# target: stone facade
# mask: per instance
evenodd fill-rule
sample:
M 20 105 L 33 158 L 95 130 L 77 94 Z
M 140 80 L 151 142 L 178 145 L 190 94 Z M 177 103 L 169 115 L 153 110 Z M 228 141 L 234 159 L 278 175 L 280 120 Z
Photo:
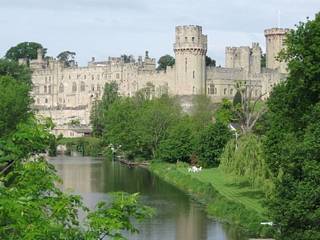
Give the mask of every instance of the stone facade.
M 30 66 L 33 71 L 32 80 L 34 84 L 33 95 L 35 102 L 35 107 L 41 115 L 50 116 L 58 126 L 64 125 L 75 119 L 79 120 L 84 125 L 89 125 L 90 110 L 93 102 L 102 97 L 105 83 L 113 81 L 118 82 L 120 94 L 124 96 L 133 96 L 139 90 L 148 86 L 152 86 L 152 93 L 156 96 L 166 93 L 171 95 L 186 96 L 201 94 L 209 95 L 214 101 L 220 101 L 224 98 L 232 98 L 236 92 L 234 85 L 236 81 L 244 80 L 255 86 L 254 96 L 258 96 L 262 93 L 270 93 L 272 87 L 286 77 L 286 64 L 278 62 L 275 58 L 283 46 L 283 42 L 287 29 L 274 28 L 265 31 L 267 50 L 266 48 L 267 68 L 261 68 L 261 59 L 262 51 L 258 43 L 253 43 L 251 47 L 227 47 L 225 54 L 226 63 L 224 67 L 206 67 L 205 59 L 207 50 L 207 36 L 202 33 L 202 27 L 190 25 L 176 27 L 174 50 L 176 62 L 174 66 L 169 67 L 164 71 L 156 71 L 156 60 L 146 53 L 144 58 L 139 57 L 136 61 L 132 55 L 128 58 L 117 58 L 109 57 L 107 61 L 98 62 L 93 57 L 86 67 L 80 67 L 76 66 L 66 67 L 60 62 L 55 59 L 43 60 L 41 48 L 38 52 L 38 58 L 30 62 Z

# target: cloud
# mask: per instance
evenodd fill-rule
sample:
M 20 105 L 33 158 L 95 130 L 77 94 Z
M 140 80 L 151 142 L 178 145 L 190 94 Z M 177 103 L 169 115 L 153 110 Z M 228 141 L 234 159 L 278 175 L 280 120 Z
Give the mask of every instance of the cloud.
M 203 26 L 204 33 L 208 34 L 209 42 L 208 54 L 223 65 L 224 59 L 224 50 L 226 46 L 250 45 L 254 41 L 258 41 L 264 47 L 263 29 L 278 25 L 278 11 L 281 10 L 281 26 L 290 27 L 309 16 L 313 16 L 316 9 L 320 9 L 320 0 L 271 0 L 267 1 L 247 0 L 164 0 L 160 1 L 148 0 L 0 0 L 0 27 L 3 33 L 1 37 L 0 55 L 3 55 L 8 48 L 22 41 L 38 41 L 48 48 L 49 54 L 55 56 L 63 50 L 77 51 L 77 60 L 83 65 L 93 56 L 102 59 L 106 59 L 108 55 L 118 56 L 123 53 L 139 55 L 144 53 L 145 49 L 149 50 L 151 55 L 157 58 L 166 53 L 173 54 L 172 47 L 174 39 L 174 26 L 179 25 L 197 24 Z

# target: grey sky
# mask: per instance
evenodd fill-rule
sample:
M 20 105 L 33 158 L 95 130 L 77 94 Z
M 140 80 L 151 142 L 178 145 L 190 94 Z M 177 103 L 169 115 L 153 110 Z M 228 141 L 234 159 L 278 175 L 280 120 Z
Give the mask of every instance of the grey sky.
M 23 41 L 35 41 L 40 43 L 48 49 L 48 55 L 55 56 L 63 50 L 76 51 L 79 64 L 84 65 L 94 56 L 99 60 L 105 59 L 109 56 L 117 56 L 124 54 L 143 55 L 145 50 L 149 50 L 151 56 L 156 58 L 168 53 L 173 55 L 172 45 L 174 40 L 174 26 L 179 25 L 202 25 L 204 33 L 208 35 L 209 43 L 208 55 L 217 60 L 219 64 L 224 65 L 224 47 L 229 46 L 251 45 L 254 40 L 260 43 L 264 49 L 263 29 L 277 26 L 279 10 L 281 14 L 281 27 L 292 27 L 300 21 L 305 21 L 307 16 L 313 18 L 314 14 L 320 10 L 320 0 L 226 0 L 222 1 L 214 0 L 163 0 L 159 1 L 149 0 L 0 0 L 0 28 L 2 33 L 0 43 L 0 56 L 4 55 L 7 49 Z

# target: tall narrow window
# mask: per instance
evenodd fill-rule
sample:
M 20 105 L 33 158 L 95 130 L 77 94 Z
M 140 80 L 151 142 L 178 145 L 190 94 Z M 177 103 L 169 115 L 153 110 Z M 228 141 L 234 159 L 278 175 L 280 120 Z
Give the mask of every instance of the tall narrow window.
M 195 79 L 195 71 L 193 71 L 193 79 Z
M 210 92 L 209 90 L 209 94 L 214 95 L 215 93 L 215 85 L 214 84 L 210 84 L 209 86 Z
M 76 92 L 77 90 L 77 86 L 76 82 L 73 82 L 72 87 L 72 92 Z
M 227 88 L 224 88 L 224 95 L 228 94 L 227 93 Z
M 196 37 L 192 37 L 192 42 L 194 42 L 195 38 Z
M 51 85 L 49 85 L 48 88 L 48 93 L 51 94 Z
M 85 83 L 86 82 L 82 81 L 80 87 L 80 91 L 83 92 L 85 91 Z
M 187 72 L 187 58 L 185 58 L 185 72 Z
M 44 86 L 44 93 L 47 93 L 47 86 Z
M 59 86 L 59 93 L 63 93 L 64 91 L 64 85 L 61 83 Z

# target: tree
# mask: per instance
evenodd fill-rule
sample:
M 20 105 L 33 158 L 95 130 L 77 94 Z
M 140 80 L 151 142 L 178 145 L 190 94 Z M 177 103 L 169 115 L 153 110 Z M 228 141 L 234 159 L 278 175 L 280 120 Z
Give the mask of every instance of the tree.
M 266 93 L 260 93 L 255 96 L 253 95 L 254 91 L 257 91 L 257 86 L 252 84 L 251 79 L 249 82 L 243 81 L 238 81 L 235 85 L 236 90 L 237 88 L 237 93 L 234 99 L 235 106 L 234 107 L 234 112 L 237 117 L 237 121 L 238 121 L 243 134 L 250 133 L 253 129 L 258 120 L 267 112 L 267 106 L 263 104 L 261 100 Z
M 68 51 L 64 51 L 59 54 L 58 53 L 57 59 L 64 64 L 65 67 L 70 67 L 75 65 L 75 57 L 76 53 L 74 52 Z
M 161 57 L 160 58 L 158 61 L 158 65 L 157 70 L 167 70 L 165 69 L 169 66 L 173 66 L 175 64 L 175 60 L 174 57 L 173 57 L 169 55 L 165 55 Z
M 7 76 L 0 76 L 0 89 L 2 89 L 0 92 L 0 113 L 1 111 L 0 118 L 0 138 L 7 135 L 16 129 L 17 124 L 22 121 L 26 120 L 30 114 L 30 103 L 32 102 L 29 93 L 30 88 L 27 84 L 23 83 L 17 81 L 11 77 Z
M 9 76 L 13 78 L 17 81 L 21 83 L 25 83 L 29 85 L 31 88 L 32 83 L 31 78 L 31 72 L 29 68 L 27 66 L 18 64 L 19 63 L 10 60 L 4 59 L 0 59 L 0 76 Z
M 90 121 L 93 127 L 93 131 L 94 135 L 99 136 L 101 136 L 104 130 L 104 125 L 105 123 L 104 118 L 106 113 L 107 113 L 110 106 L 113 103 L 119 98 L 118 87 L 117 83 L 113 81 L 114 82 L 108 83 L 106 83 L 104 88 L 104 92 L 101 100 L 96 100 L 93 105 L 91 112 L 90 119 Z
M 32 60 L 37 58 L 37 50 L 39 49 L 43 49 L 43 54 L 45 55 L 41 57 L 45 57 L 46 53 L 47 50 L 39 43 L 33 42 L 22 42 L 13 47 L 12 47 L 6 52 L 5 57 L 6 58 L 10 60 L 17 61 L 22 58 L 23 59 Z
M 207 167 L 217 167 L 220 162 L 219 158 L 225 146 L 230 139 L 231 138 L 231 134 L 227 126 L 222 123 L 218 122 L 214 124 L 210 124 L 206 127 L 199 133 L 198 138 L 196 144 L 196 153 L 200 162 L 202 166 Z
M 168 129 L 168 133 L 164 140 L 161 141 L 158 148 L 156 152 L 156 159 L 163 161 L 175 163 L 179 161 L 186 162 L 190 163 L 192 155 L 194 151 L 194 130 L 193 125 L 189 117 L 185 117 L 185 118 L 181 120 L 176 124 Z
M 261 68 L 266 68 L 266 53 L 264 53 L 263 55 L 262 53 L 261 60 Z
M 266 161 L 274 177 L 275 187 L 269 201 L 269 209 L 278 230 L 279 239 L 287 240 L 292 239 L 311 240 L 320 239 L 319 213 L 320 209 L 320 184 L 319 180 L 320 172 L 319 144 L 320 90 L 319 78 L 320 68 L 319 64 L 320 54 L 320 14 L 318 13 L 314 20 L 308 20 L 304 23 L 299 23 L 296 29 L 289 32 L 286 38 L 286 48 L 281 52 L 279 59 L 288 62 L 289 75 L 286 82 L 281 84 L 274 89 L 268 101 L 269 109 L 265 143 Z
M 212 60 L 209 56 L 206 56 L 205 60 L 207 68 L 208 67 L 215 67 L 216 66 L 216 62 L 213 58 Z

